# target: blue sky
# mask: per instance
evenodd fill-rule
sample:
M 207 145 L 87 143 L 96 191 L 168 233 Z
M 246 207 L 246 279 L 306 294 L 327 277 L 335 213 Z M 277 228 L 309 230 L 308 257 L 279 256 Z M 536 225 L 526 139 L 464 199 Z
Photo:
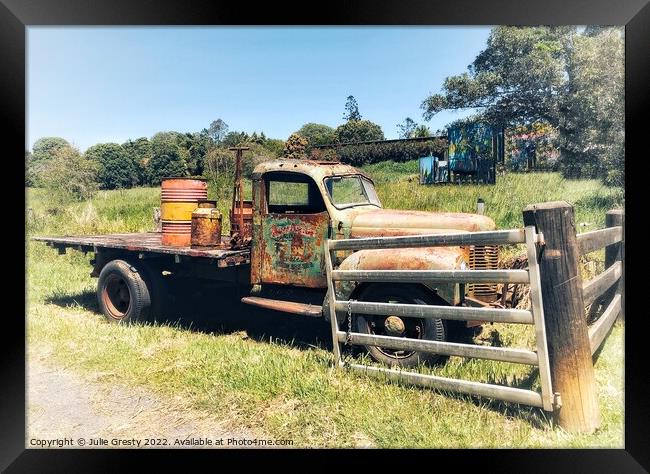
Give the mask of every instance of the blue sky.
M 285 139 L 307 122 L 323 123 L 335 127 L 341 123 L 346 96 L 355 95 L 363 118 L 380 124 L 387 138 L 397 138 L 397 124 L 409 116 L 417 122 L 423 122 L 420 104 L 428 95 L 439 91 L 445 77 L 463 72 L 486 43 L 490 27 L 213 27 L 158 27 L 29 27 L 27 33 L 27 148 L 42 136 L 61 136 L 84 150 L 97 142 L 123 142 L 128 138 L 149 137 L 159 131 L 198 132 L 220 117 L 234 130 L 263 132 L 269 137 Z M 433 131 L 469 113 L 443 112 L 426 124 Z

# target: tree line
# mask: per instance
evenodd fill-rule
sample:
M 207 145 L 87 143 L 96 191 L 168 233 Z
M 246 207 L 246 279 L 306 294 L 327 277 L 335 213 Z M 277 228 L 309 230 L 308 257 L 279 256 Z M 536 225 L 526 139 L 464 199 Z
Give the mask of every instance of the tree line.
M 538 145 L 550 156 L 557 150 L 557 167 L 566 178 L 599 178 L 609 185 L 623 186 L 624 179 L 624 41 L 622 28 L 613 27 L 517 27 L 499 26 L 492 29 L 485 48 L 468 67 L 468 72 L 447 77 L 440 92 L 425 98 L 421 104 L 423 120 L 428 121 L 443 110 L 472 109 L 475 115 L 454 123 L 481 122 L 513 131 L 516 136 L 546 137 Z M 65 192 L 79 199 L 87 198 L 97 189 L 117 189 L 135 186 L 156 186 L 167 176 L 206 176 L 217 184 L 218 189 L 227 189 L 234 172 L 234 158 L 229 146 L 244 145 L 250 148 L 244 161 L 244 173 L 249 176 L 256 163 L 282 157 L 303 159 L 336 160 L 358 165 L 386 160 L 406 161 L 430 154 L 443 154 L 445 141 L 434 138 L 425 142 L 378 143 L 316 148 L 321 145 L 385 140 L 381 126 L 361 116 L 356 98 L 350 94 L 344 106 L 343 123 L 336 127 L 308 122 L 285 140 L 269 138 L 262 132 L 231 131 L 223 119 L 218 119 L 199 132 L 160 132 L 149 138 L 142 137 L 121 143 L 99 143 L 82 152 L 60 137 L 41 137 L 26 154 L 26 186 L 44 186 Z M 429 137 L 433 135 L 427 126 L 407 117 L 397 128 L 400 138 Z
M 362 118 L 355 97 L 348 96 L 345 107 L 344 123 L 335 128 L 316 123 L 307 123 L 285 140 L 270 138 L 262 132 L 229 131 L 229 127 L 223 119 L 218 119 L 199 132 L 160 132 L 150 137 L 130 139 L 123 143 L 101 143 L 93 145 L 82 153 L 65 139 L 58 137 L 42 137 L 35 142 L 31 151 L 26 152 L 26 186 L 43 186 L 69 195 L 77 199 L 86 199 L 99 189 L 120 189 L 138 186 L 155 186 L 160 184 L 162 179 L 169 176 L 204 176 L 212 180 L 218 190 L 226 190 L 231 183 L 234 173 L 234 154 L 229 148 L 235 146 L 249 146 L 243 165 L 244 174 L 249 177 L 257 163 L 283 157 L 303 159 L 334 159 L 357 164 L 385 159 L 407 159 L 416 158 L 416 153 L 395 153 L 395 147 L 384 150 L 390 154 L 370 154 L 368 160 L 363 160 L 360 153 L 345 152 L 341 156 L 331 153 L 325 156 L 314 148 L 319 145 L 384 139 L 384 132 L 378 124 Z

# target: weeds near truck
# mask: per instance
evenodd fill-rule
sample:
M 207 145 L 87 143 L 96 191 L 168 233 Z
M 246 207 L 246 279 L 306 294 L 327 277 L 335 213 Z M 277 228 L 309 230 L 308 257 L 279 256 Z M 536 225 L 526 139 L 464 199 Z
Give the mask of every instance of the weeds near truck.
M 62 257 L 38 242 L 28 243 L 28 346 L 31 353 L 47 354 L 52 362 L 83 373 L 101 373 L 103 382 L 143 386 L 166 398 L 183 397 L 195 409 L 205 410 L 238 426 L 249 427 L 277 437 L 294 439 L 297 446 L 456 447 L 623 447 L 623 327 L 616 324 L 595 365 L 603 427 L 594 435 L 574 435 L 550 429 L 550 420 L 539 410 L 379 381 L 331 368 L 327 323 L 264 311 L 223 315 L 223 294 L 205 292 L 206 321 L 199 325 L 172 321 L 142 326 L 108 325 L 98 312 L 94 297 L 96 281 L 88 277 L 88 256 L 72 250 Z M 494 218 L 500 228 L 521 227 L 521 208 L 532 202 L 565 199 L 575 203 L 578 223 L 590 223 L 579 232 L 603 227 L 605 211 L 623 199 L 621 193 L 591 180 L 567 181 L 553 173 L 511 174 L 501 178 L 496 186 L 465 185 L 421 186 L 407 178 L 417 172 L 417 163 L 390 165 L 382 163 L 364 168 L 375 180 L 384 207 L 474 212 L 478 196 L 486 201 L 486 213 Z M 126 191 L 100 191 L 91 201 L 69 204 L 63 209 L 52 209 L 43 190 L 29 190 L 27 206 L 33 209 L 27 234 L 61 234 L 151 231 L 153 207 L 159 205 L 159 189 L 139 188 Z M 528 366 L 452 357 L 445 366 L 419 368 L 426 373 L 535 388 L 536 376 Z M 531 347 L 535 337 L 530 328 L 516 325 L 488 324 L 476 342 L 492 343 L 498 338 L 504 346 Z M 584 259 L 583 272 L 602 263 L 602 255 L 596 253 Z M 225 218 L 230 202 L 218 202 Z M 517 254 L 519 249 L 512 246 L 505 254 Z

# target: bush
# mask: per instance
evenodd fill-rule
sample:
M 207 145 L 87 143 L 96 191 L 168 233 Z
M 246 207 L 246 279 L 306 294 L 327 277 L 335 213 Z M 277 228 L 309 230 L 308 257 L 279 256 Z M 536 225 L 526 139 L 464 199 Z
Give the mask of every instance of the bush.
M 99 187 L 97 176 L 99 169 L 98 163 L 81 155 L 77 149 L 70 146 L 59 149 L 54 153 L 54 157 L 47 162 L 42 171 L 41 178 L 44 187 L 48 190 L 48 194 L 54 201 L 85 200 L 93 196 Z

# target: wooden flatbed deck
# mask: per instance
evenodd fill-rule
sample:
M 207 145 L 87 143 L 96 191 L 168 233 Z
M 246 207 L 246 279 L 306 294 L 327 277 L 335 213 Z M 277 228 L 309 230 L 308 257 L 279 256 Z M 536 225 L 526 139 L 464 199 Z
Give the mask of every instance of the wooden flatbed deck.
M 222 248 L 208 249 L 199 249 L 188 247 L 181 247 L 165 246 L 161 244 L 161 233 L 157 232 L 133 233 L 51 237 L 45 236 L 32 238 L 32 240 L 46 242 L 49 246 L 57 248 L 64 254 L 66 248 L 71 248 L 85 252 L 97 252 L 103 249 L 119 249 L 141 254 L 140 258 L 154 254 L 167 254 L 172 256 L 214 259 L 219 267 L 226 267 L 250 263 L 250 249 L 230 250 L 229 245 L 229 236 L 222 236 Z

